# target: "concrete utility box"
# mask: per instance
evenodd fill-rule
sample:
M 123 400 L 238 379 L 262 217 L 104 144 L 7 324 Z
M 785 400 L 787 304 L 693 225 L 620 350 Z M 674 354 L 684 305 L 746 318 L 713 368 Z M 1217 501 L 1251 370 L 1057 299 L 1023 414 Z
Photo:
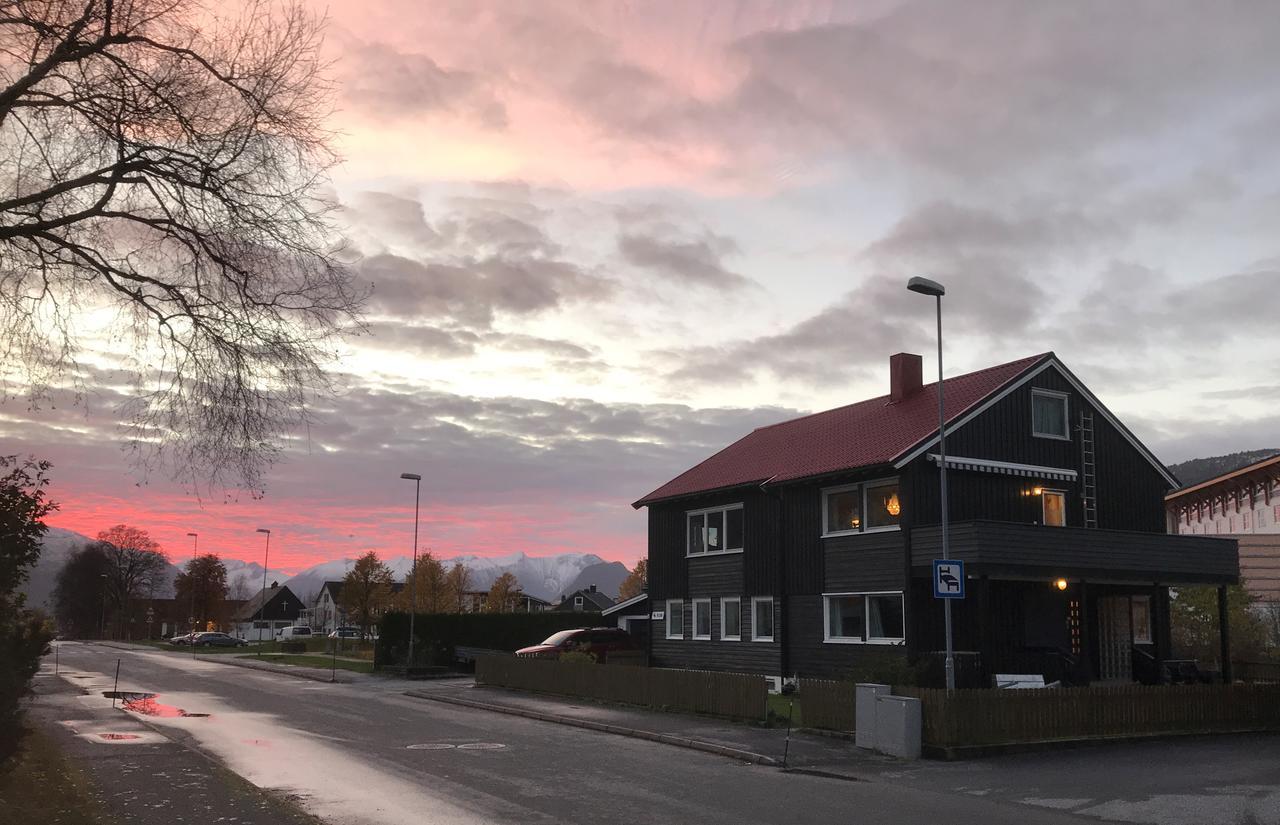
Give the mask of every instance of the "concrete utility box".
M 907 759 L 917 759 L 921 756 L 922 713 L 920 700 L 909 697 L 882 695 L 876 698 L 875 748 L 884 754 Z
M 862 683 L 855 686 L 855 743 L 857 747 L 872 749 L 876 747 L 876 729 L 877 709 L 876 704 L 878 697 L 890 695 L 891 689 L 889 685 L 866 683 Z

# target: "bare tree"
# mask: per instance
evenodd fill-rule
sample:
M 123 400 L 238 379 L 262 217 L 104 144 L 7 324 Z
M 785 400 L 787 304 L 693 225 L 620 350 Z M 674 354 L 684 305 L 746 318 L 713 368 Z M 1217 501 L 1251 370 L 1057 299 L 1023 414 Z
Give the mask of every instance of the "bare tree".
M 228 598 L 234 600 L 244 602 L 253 596 L 253 590 L 249 581 L 250 577 L 248 573 L 241 573 L 233 579 L 229 587 Z
M 106 587 L 109 602 L 114 608 L 118 634 L 123 637 L 128 634 L 133 616 L 134 605 L 137 600 L 149 597 L 168 573 L 168 560 L 158 544 L 145 530 L 121 524 L 100 532 L 94 545 L 106 554 L 108 561 Z
M 120 412 L 135 460 L 145 469 L 164 459 L 185 482 L 261 487 L 261 472 L 275 459 L 289 430 L 308 421 L 309 401 L 332 388 L 322 367 L 341 332 L 359 326 L 362 298 L 331 239 L 330 204 L 323 199 L 324 176 L 336 161 L 324 125 L 332 92 L 318 55 L 324 21 L 291 1 L 248 0 L 235 19 L 218 19 L 214 7 L 189 0 L 0 0 L 0 361 L 20 370 L 2 379 L 17 380 L 33 405 L 46 401 L 54 385 L 88 383 L 74 356 L 81 343 L 89 313 L 109 308 L 113 337 L 129 345 L 120 366 L 136 377 L 136 390 Z

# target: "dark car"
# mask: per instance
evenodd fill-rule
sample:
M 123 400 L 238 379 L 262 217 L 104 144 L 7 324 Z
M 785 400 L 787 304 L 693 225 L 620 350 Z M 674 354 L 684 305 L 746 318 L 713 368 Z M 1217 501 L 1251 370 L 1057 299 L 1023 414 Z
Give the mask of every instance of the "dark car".
M 194 647 L 230 647 L 247 646 L 248 642 L 221 632 L 204 632 L 197 634 L 194 643 Z
M 591 654 L 598 662 L 605 663 L 611 653 L 622 652 L 639 651 L 640 647 L 626 631 L 619 628 L 601 627 L 564 630 L 550 636 L 540 644 L 520 649 L 515 652 L 518 657 L 557 659 L 566 652 L 581 652 Z

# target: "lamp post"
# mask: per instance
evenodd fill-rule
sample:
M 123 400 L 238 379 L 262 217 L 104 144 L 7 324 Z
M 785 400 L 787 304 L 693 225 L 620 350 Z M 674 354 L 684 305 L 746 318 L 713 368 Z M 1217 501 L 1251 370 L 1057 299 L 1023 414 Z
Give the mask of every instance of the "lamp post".
M 917 276 L 910 279 L 907 286 L 909 291 L 934 297 L 936 302 L 938 363 L 937 399 L 938 405 L 939 457 L 942 555 L 944 560 L 949 560 L 949 514 L 946 463 L 943 364 L 942 313 L 941 302 L 946 287 L 935 281 Z M 945 683 L 948 691 L 955 690 L 955 676 L 953 644 L 951 599 L 944 599 L 945 645 Z
M 406 480 L 413 480 L 415 484 L 415 518 L 414 525 L 413 558 L 410 576 L 411 606 L 409 632 L 409 646 L 407 662 L 407 668 L 412 668 L 414 656 L 414 627 L 416 611 L 416 574 L 417 552 L 421 475 L 413 473 L 402 473 L 400 478 Z
M 101 599 L 99 636 L 101 641 L 105 639 L 105 608 L 107 584 L 108 577 L 106 573 L 102 573 L 99 577 L 101 580 Z
M 198 555 L 198 533 L 189 531 L 186 535 L 193 538 L 193 551 L 192 564 L 188 572 L 188 585 L 191 591 L 190 606 L 191 646 L 194 659 L 196 650 L 194 642 L 196 633 L 195 626 L 196 619 L 195 610 L 195 590 L 194 569 L 195 561 Z
M 266 623 L 266 609 L 267 599 L 266 595 L 267 579 L 267 568 L 269 557 L 269 550 L 271 530 L 266 528 L 257 528 L 256 532 L 266 534 L 266 544 L 264 552 L 263 577 L 263 581 L 261 599 L 262 599 L 259 610 L 260 617 L 259 626 L 259 646 L 257 652 L 258 657 L 261 658 L 263 641 L 262 636 L 262 631 Z

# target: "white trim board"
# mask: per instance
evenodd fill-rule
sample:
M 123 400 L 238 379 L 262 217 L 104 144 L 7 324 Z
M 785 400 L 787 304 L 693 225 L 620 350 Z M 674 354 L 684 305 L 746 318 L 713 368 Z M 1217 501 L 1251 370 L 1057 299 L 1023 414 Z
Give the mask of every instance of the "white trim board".
M 953 433 L 1047 369 L 1053 367 L 1078 392 L 1136 449 L 1149 461 L 1172 487 L 1177 487 L 1178 483 L 1169 472 L 1141 442 L 1057 359 L 1056 355 L 1051 355 L 1039 366 L 1023 375 L 997 394 L 990 396 L 977 407 L 969 411 L 947 427 L 948 433 Z M 939 442 L 937 432 L 929 438 L 894 462 L 895 469 L 900 469 Z
M 948 455 L 946 461 L 948 469 L 953 469 L 983 471 L 1009 475 L 1045 478 L 1064 481 L 1075 481 L 1078 475 L 1077 471 L 1069 469 L 1016 463 Z M 939 453 L 930 453 L 927 459 L 936 465 L 939 460 Z

